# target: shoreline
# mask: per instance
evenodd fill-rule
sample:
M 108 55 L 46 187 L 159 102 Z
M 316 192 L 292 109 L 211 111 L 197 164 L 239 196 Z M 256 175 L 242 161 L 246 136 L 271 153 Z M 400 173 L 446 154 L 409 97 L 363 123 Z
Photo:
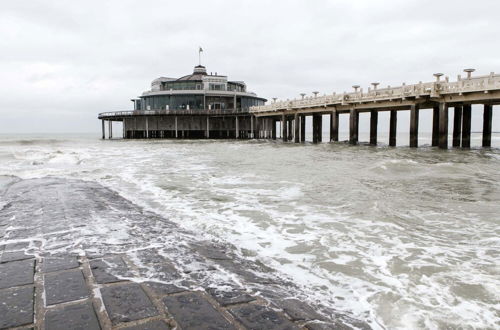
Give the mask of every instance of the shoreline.
M 7 318 L 2 327 L 32 325 L 40 329 L 50 329 L 52 323 L 72 313 L 95 313 L 95 320 L 104 329 L 149 323 L 190 328 L 193 322 L 199 322 L 199 326 L 207 325 L 212 318 L 220 323 L 220 327 L 240 329 L 258 327 L 282 329 L 288 328 L 323 329 L 350 327 L 369 328 L 366 324 L 320 305 L 311 306 L 295 295 L 294 284 L 277 276 L 269 276 L 276 272 L 264 265 L 239 258 L 233 253 L 231 245 L 199 240 L 167 219 L 145 210 L 120 196 L 115 192 L 95 182 L 50 177 L 41 179 L 14 180 L 1 192 L 7 203 L 0 211 L 0 244 L 3 251 L 0 261 L 0 275 L 20 266 L 26 283 L 19 284 L 10 276 L 4 277 L 1 292 L 35 289 L 33 296 L 25 292 L 24 303 L 34 302 L 34 323 L 26 323 L 30 316 L 25 314 L 23 321 L 16 321 L 15 317 Z M 73 284 L 77 287 L 75 295 L 60 289 L 67 285 L 72 293 Z M 167 229 L 171 237 L 155 237 L 155 232 L 163 233 Z M 6 315 L 16 314 L 15 301 L 6 306 L 13 308 Z M 126 299 L 132 295 L 141 296 L 139 306 L 136 301 Z M 46 266 L 62 264 L 53 271 L 47 271 Z M 202 307 L 184 314 L 195 305 Z M 119 303 L 124 298 L 127 304 Z

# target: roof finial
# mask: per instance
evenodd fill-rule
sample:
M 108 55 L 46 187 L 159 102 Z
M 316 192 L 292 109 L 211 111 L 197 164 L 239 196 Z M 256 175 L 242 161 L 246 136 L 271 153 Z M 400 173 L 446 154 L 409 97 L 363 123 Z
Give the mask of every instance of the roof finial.
M 201 54 L 203 51 L 202 47 L 200 45 L 199 48 L 199 64 L 201 67 Z

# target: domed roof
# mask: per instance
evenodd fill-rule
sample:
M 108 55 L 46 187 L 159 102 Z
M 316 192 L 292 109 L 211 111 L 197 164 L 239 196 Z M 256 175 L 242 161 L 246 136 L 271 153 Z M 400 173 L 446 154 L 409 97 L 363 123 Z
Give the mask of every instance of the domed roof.
M 206 76 L 207 74 L 206 69 L 205 67 L 201 65 L 198 65 L 194 67 L 194 69 L 193 74 L 184 76 L 180 78 L 176 79 L 179 81 L 201 81 L 203 76 Z

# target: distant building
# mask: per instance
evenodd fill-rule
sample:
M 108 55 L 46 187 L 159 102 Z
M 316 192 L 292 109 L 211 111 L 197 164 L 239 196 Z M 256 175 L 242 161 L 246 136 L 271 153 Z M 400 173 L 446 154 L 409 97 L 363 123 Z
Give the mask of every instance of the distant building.
M 110 137 L 112 136 L 112 121 L 123 121 L 123 138 L 252 138 L 253 119 L 249 112 L 249 107 L 263 105 L 267 100 L 247 91 L 246 83 L 239 81 L 228 81 L 227 76 L 209 73 L 203 65 L 196 65 L 192 74 L 177 78 L 160 77 L 152 81 L 150 90 L 145 92 L 140 96 L 132 100 L 134 107 L 134 111 L 126 111 L 108 112 L 99 114 L 99 119 L 103 120 L 103 139 L 104 137 L 104 120 L 110 121 L 109 127 Z

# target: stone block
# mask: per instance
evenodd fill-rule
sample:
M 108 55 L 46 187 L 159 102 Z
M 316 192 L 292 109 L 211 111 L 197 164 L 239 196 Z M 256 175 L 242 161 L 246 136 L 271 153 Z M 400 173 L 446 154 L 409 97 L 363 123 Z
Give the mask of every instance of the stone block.
M 79 268 L 74 270 L 66 271 L 61 273 L 47 274 L 44 277 L 44 283 L 46 299 L 46 304 L 50 305 L 77 300 L 89 297 L 89 293 L 81 270 Z
M 205 298 L 198 294 L 192 292 L 187 294 L 172 296 L 167 296 L 163 298 L 163 302 L 167 308 L 169 314 L 171 314 L 182 329 L 212 330 L 213 329 L 235 329 L 235 327 L 228 322 L 221 313 L 214 308 Z
M 24 251 L 4 251 L 0 259 L 0 263 L 7 263 L 5 262 L 24 260 L 33 258 L 33 255 L 28 255 L 27 253 L 26 255 Z
M 4 290 L 0 293 L 0 329 L 25 325 L 29 324 L 33 322 L 34 304 L 34 287 L 22 287 L 20 288 L 15 288 Z
M 34 268 L 35 262 L 33 258 L 28 260 L 16 261 L 0 264 L 0 289 L 29 284 L 33 284 Z
M 52 309 L 48 311 L 45 316 L 45 330 L 101 330 L 100 326 L 93 308 L 91 302 L 89 302 L 79 304 L 66 306 L 61 309 Z
M 264 306 L 250 304 L 243 306 L 234 308 L 230 310 L 231 314 L 248 329 L 274 329 L 279 330 L 300 329 L 299 327 L 289 320 L 284 317 L 283 315 L 271 310 Z
M 154 316 L 158 314 L 157 310 L 141 287 L 135 283 L 121 285 L 102 288 L 101 292 L 104 304 L 110 318 L 113 324 L 116 324 L 120 322 L 126 322 Z
M 118 256 L 113 256 L 100 259 L 91 260 L 90 263 L 91 269 L 97 283 L 102 284 L 117 282 L 123 281 L 116 276 L 123 276 L 127 277 L 131 275 L 126 265 L 122 258 Z
M 70 269 L 77 268 L 79 265 L 76 256 L 65 255 L 67 256 L 60 256 L 46 257 L 42 260 L 41 267 L 41 271 L 46 273 L 51 272 Z
M 156 321 L 152 321 L 145 323 L 133 326 L 125 327 L 120 329 L 129 330 L 168 330 L 172 329 L 168 324 L 163 321 L 159 320 L 154 320 Z
M 229 306 L 227 305 L 247 303 L 256 299 L 242 290 L 235 289 L 228 291 L 218 290 L 214 288 L 210 288 L 207 290 L 210 294 L 217 302 L 223 306 Z

